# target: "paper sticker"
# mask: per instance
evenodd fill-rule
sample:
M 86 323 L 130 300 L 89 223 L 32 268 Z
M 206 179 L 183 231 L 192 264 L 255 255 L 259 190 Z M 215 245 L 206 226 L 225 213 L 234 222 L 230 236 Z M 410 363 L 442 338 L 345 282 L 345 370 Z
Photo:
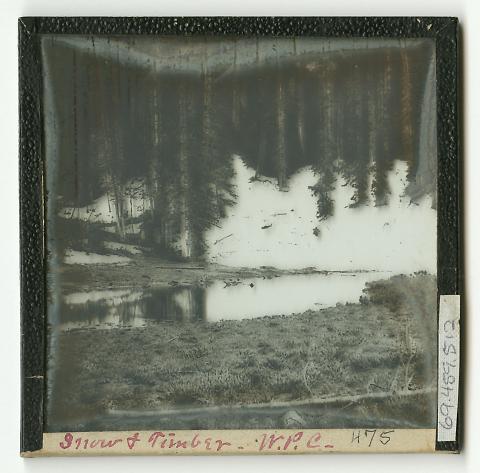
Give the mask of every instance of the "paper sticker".
M 456 441 L 459 377 L 460 353 L 460 295 L 440 295 L 438 337 L 439 342 L 438 349 L 438 404 L 437 437 L 437 441 Z
M 40 451 L 22 453 L 26 457 L 56 455 L 164 455 L 273 454 L 351 452 L 433 452 L 435 448 L 435 429 L 409 429 L 371 428 L 365 429 L 357 428 L 353 429 L 249 430 L 210 430 L 148 431 L 82 432 L 43 433 L 43 447 Z

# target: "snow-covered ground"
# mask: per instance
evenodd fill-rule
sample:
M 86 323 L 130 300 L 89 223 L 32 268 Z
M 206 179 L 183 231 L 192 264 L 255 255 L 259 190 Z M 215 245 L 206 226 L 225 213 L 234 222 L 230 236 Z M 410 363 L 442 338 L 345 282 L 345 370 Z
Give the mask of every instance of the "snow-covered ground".
M 368 269 L 398 273 L 410 273 L 421 269 L 436 274 L 436 212 L 432 207 L 432 197 L 426 197 L 418 204 L 411 204 L 409 198 L 403 196 L 406 184 L 407 164 L 397 160 L 389 178 L 391 190 L 389 206 L 375 207 L 373 203 L 356 208 L 348 208 L 354 190 L 345 184 L 344 179 L 339 178 L 332 196 L 335 203 L 334 215 L 321 223 L 316 216 L 316 199 L 308 188 L 316 182 L 313 171 L 307 167 L 299 170 L 290 180 L 288 193 L 280 191 L 273 178 L 268 182 L 249 182 L 255 171 L 247 167 L 239 157 L 234 157 L 238 201 L 236 205 L 228 209 L 228 216 L 219 223 L 221 228 L 214 227 L 207 232 L 208 256 L 211 261 L 230 266 L 257 267 L 261 265 L 289 269 L 313 266 L 323 269 L 340 270 Z M 320 232 L 317 237 L 313 231 L 316 226 Z
M 338 177 L 332 197 L 335 203 L 334 216 L 320 223 L 316 215 L 316 199 L 309 189 L 317 180 L 310 167 L 303 168 L 290 178 L 288 192 L 280 191 L 274 179 L 249 182 L 256 172 L 246 166 L 240 157 L 234 156 L 236 191 L 239 199 L 235 205 L 227 209 L 227 217 L 206 232 L 207 256 L 210 261 L 229 266 L 256 267 L 264 265 L 285 269 L 295 269 L 313 266 L 322 269 L 351 271 L 361 269 L 407 273 L 423 270 L 436 274 L 436 212 L 432 207 L 432 197 L 424 197 L 421 202 L 413 205 L 405 195 L 407 164 L 397 160 L 389 178 L 391 192 L 389 206 L 375 207 L 372 199 L 368 204 L 357 208 L 350 208 L 353 189 L 346 185 L 343 178 Z M 110 224 L 115 222 L 115 209 L 107 194 L 87 207 L 77 208 L 73 217 L 86 221 Z M 90 254 L 70 250 L 65 260 L 66 264 L 126 264 L 130 259 L 122 256 Z M 137 197 L 125 197 L 124 205 L 134 217 L 140 217 L 149 207 L 149 201 L 138 196 L 142 193 L 137 191 Z M 134 256 L 142 251 L 135 246 L 105 241 L 106 250 L 125 250 Z M 74 209 L 66 208 L 61 212 L 69 218 Z M 128 224 L 127 229 L 134 233 L 140 230 Z M 139 180 L 136 188 L 141 188 L 144 184 Z M 113 231 L 114 227 L 104 228 Z
M 127 257 L 115 255 L 104 255 L 93 253 L 89 253 L 82 251 L 72 250 L 70 249 L 66 251 L 64 262 L 67 264 L 114 264 L 123 265 L 128 264 L 131 260 Z
M 109 241 L 105 241 L 103 244 L 106 249 L 110 250 L 119 251 L 123 251 L 129 254 L 134 255 L 142 254 L 142 250 L 138 247 L 134 245 L 130 244 L 114 242 Z
M 73 218 L 85 221 L 109 224 L 116 222 L 115 198 L 111 195 L 105 194 L 94 201 L 89 205 L 80 208 L 66 207 L 60 211 L 60 217 Z M 146 185 L 144 179 L 137 178 L 129 181 L 123 188 L 124 197 L 123 200 L 123 209 L 127 212 L 129 217 L 139 217 L 146 211 L 150 209 L 150 201 L 144 198 L 146 191 Z M 130 233 L 136 233 L 135 229 L 129 225 L 126 230 Z

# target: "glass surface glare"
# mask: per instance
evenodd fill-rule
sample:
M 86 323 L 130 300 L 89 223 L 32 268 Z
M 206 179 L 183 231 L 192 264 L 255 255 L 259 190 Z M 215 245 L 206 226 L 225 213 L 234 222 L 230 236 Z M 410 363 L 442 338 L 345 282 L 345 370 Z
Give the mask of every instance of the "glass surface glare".
M 44 35 L 42 39 L 44 136 L 46 161 L 49 324 L 46 430 L 51 432 L 162 428 L 179 429 L 331 428 L 356 427 L 434 428 L 436 416 L 436 191 L 437 181 L 435 51 L 433 39 L 375 39 L 168 37 Z M 383 398 L 346 403 L 345 398 L 378 392 Z M 291 401 L 295 407 L 276 407 L 274 403 Z M 315 399 L 332 399 L 319 407 Z M 214 415 L 209 408 L 226 407 Z

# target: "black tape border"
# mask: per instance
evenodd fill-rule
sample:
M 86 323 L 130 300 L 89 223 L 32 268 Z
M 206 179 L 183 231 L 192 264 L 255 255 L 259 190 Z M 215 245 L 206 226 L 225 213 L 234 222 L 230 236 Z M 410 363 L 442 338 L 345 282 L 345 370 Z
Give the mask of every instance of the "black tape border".
M 116 35 L 132 34 L 147 35 L 301 36 L 352 37 L 434 38 L 436 42 L 437 72 L 438 198 L 438 294 L 462 294 L 463 282 L 461 262 L 461 177 L 459 155 L 458 90 L 458 20 L 450 17 L 182 17 L 25 17 L 19 19 L 19 110 L 20 130 L 19 143 L 21 296 L 21 364 L 22 368 L 21 431 L 21 453 L 42 449 L 45 382 L 46 340 L 45 286 L 46 282 L 44 211 L 44 176 L 42 112 L 42 73 L 40 49 L 40 34 Z M 437 442 L 436 450 L 458 451 L 460 447 L 461 421 L 459 417 L 457 424 L 457 442 Z

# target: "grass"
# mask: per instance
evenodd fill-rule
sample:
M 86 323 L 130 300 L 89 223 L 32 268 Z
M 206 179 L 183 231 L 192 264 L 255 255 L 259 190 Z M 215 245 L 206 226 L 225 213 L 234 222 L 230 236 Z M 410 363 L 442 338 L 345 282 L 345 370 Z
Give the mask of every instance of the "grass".
M 436 279 L 428 274 L 417 274 L 413 277 L 395 276 L 389 280 L 368 284 L 360 303 L 345 305 L 293 315 L 213 323 L 160 323 L 141 328 L 106 330 L 81 330 L 61 333 L 58 337 L 58 351 L 52 364 L 55 368 L 49 416 L 50 426 L 74 424 L 79 417 L 108 410 L 151 409 L 264 403 L 305 400 L 321 397 L 347 396 L 379 391 L 414 390 L 433 385 L 435 379 Z M 375 413 L 378 406 L 370 406 L 364 414 Z M 385 401 L 385 408 L 395 412 L 390 401 Z M 430 409 L 424 412 L 426 422 L 430 421 Z

